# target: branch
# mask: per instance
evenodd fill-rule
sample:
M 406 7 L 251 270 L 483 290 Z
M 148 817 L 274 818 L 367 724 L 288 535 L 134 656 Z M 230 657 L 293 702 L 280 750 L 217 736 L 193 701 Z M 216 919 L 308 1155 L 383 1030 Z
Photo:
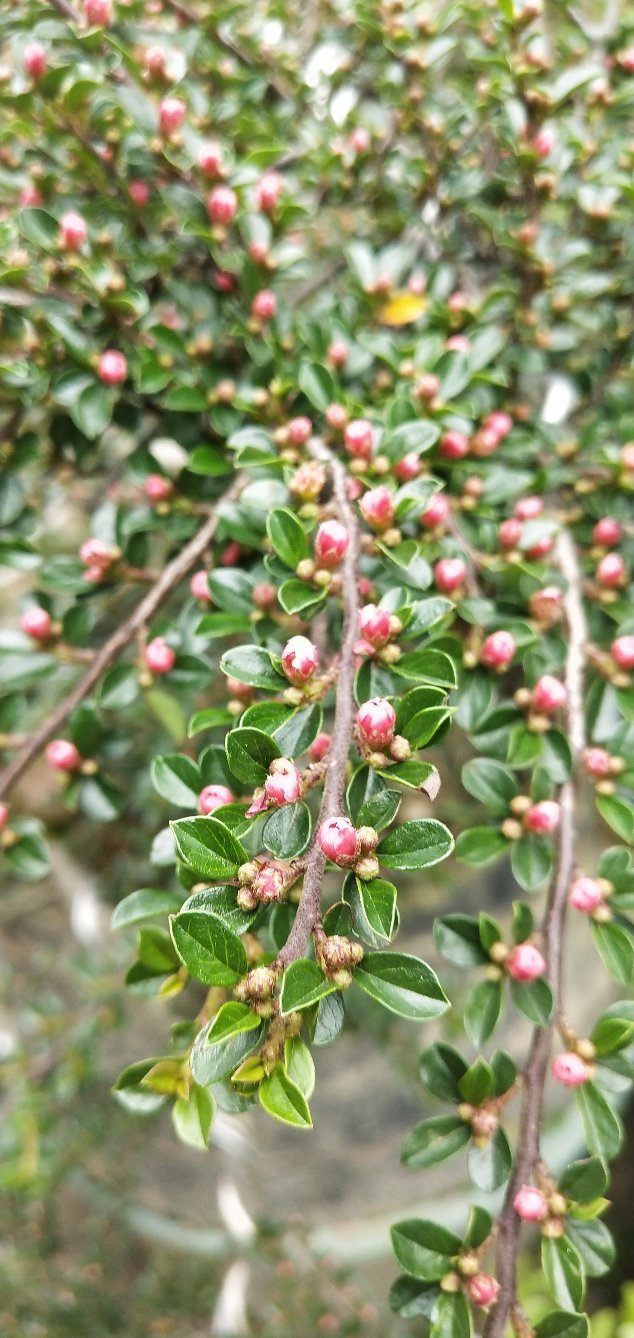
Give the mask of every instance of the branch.
M 214 535 L 220 516 L 216 507 L 193 538 L 162 571 L 156 583 L 139 603 L 131 614 L 115 631 L 96 654 L 86 673 L 52 713 L 39 727 L 0 776 L 0 800 L 6 796 L 48 741 L 57 733 L 80 703 L 86 698 L 105 672 L 117 659 L 146 623 L 150 621 L 169 596 L 202 557 Z M 239 474 L 220 501 L 233 501 L 238 497 L 244 486 L 244 478 Z
M 498 1225 L 499 1234 L 497 1276 L 500 1287 L 499 1299 L 485 1326 L 483 1338 L 501 1338 L 516 1301 L 516 1271 L 521 1221 L 514 1208 L 513 1201 L 519 1187 L 532 1176 L 539 1157 L 540 1131 L 545 1085 L 553 1031 L 561 1003 L 562 946 L 568 890 L 575 869 L 575 798 L 574 769 L 584 746 L 583 684 L 587 627 L 581 592 L 581 577 L 574 544 L 568 532 L 563 532 L 557 542 L 556 555 L 560 569 L 568 584 L 563 603 L 568 636 L 568 652 L 565 673 L 568 702 L 568 732 L 573 758 L 573 774 L 560 789 L 558 795 L 561 811 L 556 864 L 548 894 L 542 929 L 547 975 L 555 996 L 553 1016 L 548 1026 L 535 1030 L 523 1078 L 521 1111 L 517 1140 L 518 1152 Z
M 339 517 L 348 530 L 350 541 L 342 566 L 344 616 L 341 649 L 337 667 L 338 671 L 335 710 L 331 747 L 327 756 L 327 768 L 317 826 L 341 813 L 346 769 L 355 719 L 355 706 L 353 689 L 355 666 L 354 646 L 358 636 L 358 617 L 359 605 L 357 568 L 360 543 L 358 522 L 347 495 L 347 474 L 341 463 L 333 457 L 326 447 L 315 444 L 312 454 L 329 464 L 333 477 L 334 495 Z M 302 890 L 296 917 L 288 939 L 277 958 L 278 964 L 284 968 L 305 954 L 312 930 L 319 923 L 321 910 L 321 891 L 325 865 L 325 858 L 316 835 L 307 858 Z

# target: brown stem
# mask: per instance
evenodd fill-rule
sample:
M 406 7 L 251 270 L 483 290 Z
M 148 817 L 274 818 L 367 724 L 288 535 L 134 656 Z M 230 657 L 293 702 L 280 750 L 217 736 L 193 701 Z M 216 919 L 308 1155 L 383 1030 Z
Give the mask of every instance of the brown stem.
M 219 519 L 217 507 L 192 539 L 162 571 L 156 583 L 95 655 L 85 674 L 51 714 L 42 723 L 6 769 L 0 775 L 0 799 L 5 797 L 45 745 L 61 728 L 72 713 L 97 684 L 107 668 L 114 663 L 143 626 L 150 621 L 165 601 L 201 558 L 213 538 Z M 244 486 L 244 478 L 239 475 L 220 501 L 233 501 L 238 497 Z
M 347 494 L 347 474 L 343 467 L 322 444 L 315 444 L 312 453 L 329 464 L 333 478 L 334 495 L 339 516 L 351 538 L 342 564 L 344 620 L 338 670 L 335 711 L 331 745 L 326 759 L 327 765 L 318 825 L 341 813 L 346 769 L 355 720 L 355 706 L 353 689 L 355 666 L 354 646 L 357 639 L 359 602 L 358 590 L 359 526 Z M 278 956 L 278 964 L 284 968 L 305 954 L 313 928 L 320 920 L 322 884 L 325 864 L 325 858 L 316 836 L 307 857 L 302 891 L 296 917 L 288 939 Z
M 568 891 L 575 869 L 575 797 L 574 768 L 584 746 L 583 682 L 587 631 L 581 592 L 581 579 L 574 544 L 568 532 L 563 532 L 557 542 L 556 556 L 561 571 L 568 583 L 563 603 L 568 636 L 568 651 L 565 674 L 568 702 L 567 711 L 568 735 L 573 758 L 573 774 L 560 788 L 558 796 L 561 811 L 556 863 L 548 894 L 542 929 L 547 975 L 555 997 L 553 1016 L 548 1026 L 535 1029 L 523 1077 L 522 1101 L 517 1139 L 518 1151 L 498 1225 L 497 1279 L 500 1285 L 499 1298 L 486 1323 L 483 1338 L 501 1338 L 516 1301 L 516 1272 L 521 1222 L 512 1203 L 519 1187 L 533 1175 L 539 1158 L 541 1121 L 545 1084 L 553 1032 L 561 1006 L 561 987 L 563 932 Z

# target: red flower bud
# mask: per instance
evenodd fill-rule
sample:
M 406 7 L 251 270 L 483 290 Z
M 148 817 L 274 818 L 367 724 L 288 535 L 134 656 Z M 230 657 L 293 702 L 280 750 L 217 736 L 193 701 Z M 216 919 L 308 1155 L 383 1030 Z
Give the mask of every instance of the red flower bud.
M 487 1308 L 496 1301 L 500 1289 L 499 1284 L 494 1278 L 483 1273 L 477 1273 L 466 1282 L 466 1291 L 470 1301 L 481 1308 Z
M 454 430 L 444 433 L 441 438 L 439 447 L 440 453 L 445 459 L 452 460 L 458 460 L 463 458 L 468 454 L 470 446 L 470 439 L 464 434 Z
M 568 1052 L 556 1056 L 553 1060 L 551 1070 L 553 1077 L 565 1086 L 574 1087 L 585 1084 L 589 1079 L 590 1075 L 588 1067 L 580 1055 L 574 1052 Z
M 30 607 L 23 613 L 20 622 L 21 628 L 24 632 L 35 640 L 47 640 L 51 634 L 52 622 L 51 617 L 47 610 L 41 607 Z
M 634 635 L 623 635 L 614 640 L 611 647 L 611 655 L 613 660 L 618 667 L 624 670 L 630 670 L 634 668 Z
M 256 193 L 258 208 L 266 213 L 272 213 L 276 209 L 284 183 L 283 178 L 277 173 L 272 171 L 265 174 L 258 184 Z
M 506 972 L 512 979 L 523 982 L 530 982 L 541 976 L 546 969 L 546 963 L 542 954 L 536 947 L 529 943 L 520 943 L 513 948 L 506 959 L 504 964 Z
M 434 578 L 437 589 L 447 594 L 452 593 L 463 585 L 467 572 L 466 563 L 460 558 L 443 558 L 436 563 L 434 569 Z
M 450 517 L 451 511 L 449 500 L 443 493 L 438 493 L 432 498 L 423 512 L 419 515 L 418 520 L 419 524 L 425 528 L 432 529 L 446 525 Z
M 107 26 L 111 18 L 112 6 L 112 0 L 84 0 L 83 8 L 85 16 L 89 23 L 101 26 Z
M 344 436 L 344 445 L 350 455 L 367 460 L 371 459 L 373 447 L 373 429 L 371 423 L 364 419 L 358 419 L 350 422 L 345 429 Z
M 615 588 L 624 584 L 626 577 L 626 565 L 620 554 L 609 553 L 599 561 L 596 571 L 596 581 L 605 588 Z
M 318 842 L 325 856 L 334 863 L 344 867 L 350 867 L 355 863 L 360 853 L 360 844 L 356 829 L 347 817 L 341 816 L 323 822 L 318 830 Z
M 335 520 L 330 520 L 322 523 L 317 530 L 314 547 L 317 559 L 326 567 L 333 568 L 340 563 L 349 545 L 349 533 L 340 522 Z
M 193 574 L 190 580 L 190 590 L 192 595 L 198 599 L 207 602 L 212 602 L 212 598 L 208 583 L 208 571 L 201 569 Z
M 500 548 L 505 549 L 515 549 L 518 545 L 521 539 L 522 533 L 522 525 L 520 521 L 517 517 L 510 517 L 501 523 L 498 530 L 498 540 Z
M 237 213 L 238 201 L 235 193 L 229 186 L 218 186 L 213 189 L 207 197 L 206 206 L 210 221 L 216 224 L 229 225 Z
M 378 531 L 388 528 L 393 523 L 395 511 L 393 495 L 387 487 L 380 486 L 369 490 L 362 497 L 359 504 L 363 517 L 372 528 Z
M 301 791 L 301 775 L 292 761 L 285 759 L 276 759 L 271 765 L 269 774 L 264 783 L 264 790 L 266 798 L 270 803 L 279 806 L 295 802 L 299 798 Z
M 200 150 L 198 156 L 198 166 L 204 175 L 211 178 L 217 177 L 221 173 L 223 162 L 223 154 L 221 146 L 216 143 L 210 142 L 203 145 Z
M 565 706 L 567 701 L 567 693 L 564 684 L 553 676 L 546 674 L 541 677 L 534 686 L 532 693 L 532 704 L 535 710 L 549 714 Z
M 373 604 L 368 604 L 359 611 L 359 628 L 364 638 L 370 643 L 371 647 L 380 648 L 387 644 L 391 635 L 391 616 L 388 611 Z
M 174 485 L 170 480 L 159 474 L 151 474 L 145 479 L 144 486 L 144 492 L 149 501 L 155 503 L 163 501 L 170 497 L 174 489 Z
M 60 220 L 60 245 L 67 250 L 79 250 L 87 240 L 88 232 L 87 226 L 83 216 L 76 211 L 70 210 L 63 214 Z
M 23 57 L 23 63 L 25 72 L 34 80 L 39 80 L 44 76 L 47 70 L 47 60 L 45 48 L 38 41 L 34 41 L 27 44 L 24 50 Z
M 176 661 L 176 653 L 165 641 L 163 637 L 156 637 L 147 644 L 144 654 L 144 660 L 147 668 L 155 675 L 162 675 L 171 671 Z
M 264 322 L 271 320 L 275 316 L 277 309 L 277 300 L 275 295 L 270 289 L 263 289 L 254 295 L 251 305 L 251 312 L 253 317 Z
M 491 633 L 486 639 L 483 644 L 480 655 L 481 662 L 489 668 L 500 669 L 506 668 L 513 658 L 516 649 L 514 639 L 508 631 L 502 630 Z
M 570 888 L 568 899 L 569 904 L 574 908 L 585 913 L 589 913 L 596 909 L 603 901 L 603 893 L 598 882 L 590 877 L 583 876 L 574 880 Z
M 316 737 L 310 747 L 309 752 L 311 758 L 315 763 L 323 760 L 330 748 L 332 740 L 330 735 L 325 732 L 321 732 Z
M 530 496 L 519 500 L 515 505 L 514 510 L 515 516 L 524 521 L 534 519 L 542 513 L 544 507 L 544 503 L 542 498 L 538 496 Z
M 159 105 L 159 123 L 160 131 L 163 136 L 168 137 L 181 127 L 185 119 L 187 109 L 184 101 L 180 98 L 173 96 L 169 96 L 162 99 Z
M 394 468 L 395 477 L 402 482 L 406 482 L 414 479 L 420 475 L 422 468 L 419 455 L 415 451 L 411 451 L 399 460 Z
M 50 765 L 57 770 L 70 772 L 78 768 L 82 760 L 77 748 L 72 742 L 62 739 L 52 740 L 46 750 L 46 758 Z
M 541 1190 L 535 1187 L 527 1185 L 522 1185 L 515 1195 L 513 1202 L 515 1210 L 523 1221 L 541 1222 L 548 1214 L 548 1209 L 545 1197 Z
M 295 446 L 300 446 L 310 439 L 312 431 L 312 424 L 310 419 L 304 416 L 299 416 L 290 420 L 287 426 L 287 433 L 289 442 Z
M 610 754 L 604 748 L 598 747 L 591 747 L 584 750 L 582 761 L 583 767 L 586 773 L 594 778 L 603 778 L 610 775 L 612 770 Z
M 595 525 L 593 531 L 593 539 L 595 544 L 611 547 L 619 543 L 623 535 L 622 527 L 618 521 L 611 517 L 607 516 L 599 520 Z
M 524 825 L 529 830 L 541 834 L 551 834 L 558 829 L 560 818 L 560 806 L 556 801 L 545 800 L 537 803 L 528 810 L 524 817 Z
M 121 352 L 114 350 L 106 350 L 100 355 L 98 366 L 98 376 L 106 385 L 115 385 L 123 383 L 127 376 L 127 360 Z

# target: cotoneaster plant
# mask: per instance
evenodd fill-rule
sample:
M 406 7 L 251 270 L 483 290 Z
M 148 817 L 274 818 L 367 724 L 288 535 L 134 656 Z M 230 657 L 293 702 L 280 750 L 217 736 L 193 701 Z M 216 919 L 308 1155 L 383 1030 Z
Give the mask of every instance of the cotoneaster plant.
M 631 185 L 632 33 L 618 15 L 597 28 L 572 9 L 503 0 L 496 4 L 319 3 L 302 16 L 276 4 L 30 0 L 3 15 L 1 167 L 2 299 L 0 558 L 16 574 L 19 609 L 0 641 L 0 849 L 9 874 L 39 878 L 47 869 L 45 833 L 20 782 L 41 754 L 68 810 L 115 826 L 121 847 L 152 829 L 148 884 L 121 899 L 112 925 L 138 935 L 128 988 L 180 1006 L 163 1053 L 132 1064 L 117 1081 L 116 1098 L 136 1114 L 170 1106 L 177 1135 L 204 1149 L 216 1108 L 236 1114 L 257 1106 L 296 1131 L 310 1129 L 315 1049 L 336 1039 L 355 991 L 402 1020 L 434 1025 L 420 1064 L 426 1116 L 407 1138 L 402 1158 L 417 1170 L 465 1153 L 473 1194 L 462 1236 L 435 1219 L 396 1224 L 394 1309 L 437 1338 L 466 1338 L 474 1322 L 489 1337 L 585 1338 L 585 1282 L 610 1266 L 614 1247 L 601 1217 L 622 1131 L 619 1110 L 633 1075 L 634 620 L 632 610 L 634 451 Z M 431 964 L 395 946 L 400 883 L 423 900 L 433 878 L 450 905 L 435 921 Z M 482 866 L 505 859 L 505 896 L 498 915 L 465 913 L 459 864 Z M 518 1252 L 530 1228 L 539 1231 L 550 1312 L 525 1314 L 517 1282 Z M 574 1159 L 565 1167 L 546 1163 L 544 1122 L 577 1108 Z M 586 932 L 595 958 L 580 998 L 563 969 Z M 611 1003 L 603 970 L 628 997 Z M 451 1003 L 451 1044 L 441 1030 Z

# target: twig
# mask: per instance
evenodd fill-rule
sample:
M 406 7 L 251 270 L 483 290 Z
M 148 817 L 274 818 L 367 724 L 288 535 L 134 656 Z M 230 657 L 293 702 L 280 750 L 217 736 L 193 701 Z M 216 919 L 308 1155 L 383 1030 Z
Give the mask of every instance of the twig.
M 316 443 L 312 453 L 329 465 L 333 475 L 334 495 L 338 512 L 350 535 L 350 541 L 342 566 L 344 617 L 341 651 L 339 659 L 335 711 L 331 747 L 327 756 L 327 767 L 318 821 L 318 825 L 341 813 L 346 768 L 354 724 L 354 699 L 353 688 L 355 664 L 354 646 L 357 639 L 359 602 L 358 589 L 359 525 L 347 495 L 347 475 L 345 469 L 326 448 Z M 320 922 L 321 890 L 326 860 L 316 837 L 307 858 L 302 890 L 296 917 L 288 939 L 278 956 L 277 963 L 283 968 L 304 955 L 313 929 Z
M 564 599 L 564 611 L 569 641 L 565 677 L 568 699 L 568 733 L 573 759 L 573 773 L 560 789 L 558 795 L 561 811 L 556 864 L 547 899 L 542 931 L 548 979 L 554 992 L 555 1006 L 550 1024 L 535 1031 L 523 1077 L 521 1110 L 517 1140 L 518 1151 L 498 1225 L 497 1279 L 500 1285 L 499 1298 L 486 1323 L 483 1338 L 501 1338 L 515 1303 L 517 1258 L 521 1221 L 512 1204 L 518 1188 L 533 1175 L 539 1156 L 540 1131 L 545 1082 L 553 1032 L 561 1002 L 562 943 L 568 891 L 575 867 L 575 798 L 574 769 L 584 745 L 583 684 L 587 630 L 581 592 L 581 578 L 574 545 L 568 532 L 563 532 L 557 542 L 556 555 L 560 569 L 568 584 Z
M 146 623 L 150 622 L 164 602 L 200 559 L 213 538 L 220 516 L 216 507 L 193 538 L 162 571 L 157 582 L 139 603 L 131 614 L 115 631 L 96 654 L 85 674 L 52 714 L 47 717 L 0 776 L 0 799 L 5 797 L 45 745 L 61 728 L 72 713 L 99 681 L 106 669 L 116 661 L 121 653 Z M 234 501 L 243 489 L 245 480 L 242 475 L 238 475 L 233 484 L 219 501 L 224 502 Z

